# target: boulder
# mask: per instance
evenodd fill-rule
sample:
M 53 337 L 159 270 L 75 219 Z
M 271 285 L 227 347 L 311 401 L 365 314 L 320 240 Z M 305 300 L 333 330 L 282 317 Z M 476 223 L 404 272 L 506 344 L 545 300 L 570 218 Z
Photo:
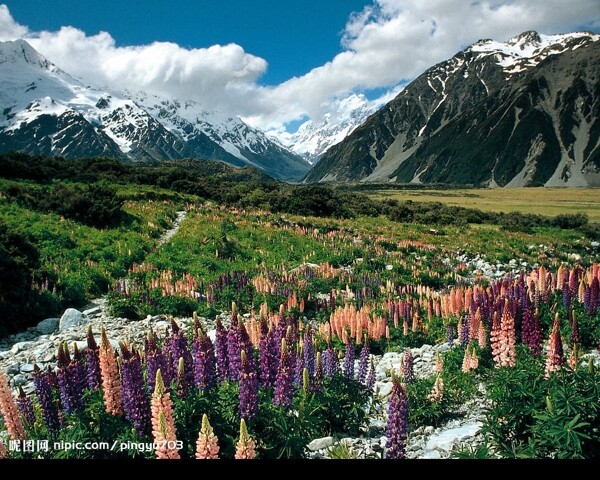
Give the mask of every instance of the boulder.
M 60 318 L 47 318 L 38 323 L 36 327 L 36 331 L 41 334 L 46 335 L 52 334 L 58 329 L 59 323 Z
M 71 327 L 80 325 L 85 324 L 88 320 L 86 316 L 81 312 L 73 308 L 68 308 L 63 314 L 59 321 L 59 330 L 63 331 Z
M 327 437 L 319 438 L 312 441 L 307 445 L 308 449 L 312 451 L 316 451 L 324 449 L 330 447 L 334 445 L 334 441 L 333 437 L 329 436 Z

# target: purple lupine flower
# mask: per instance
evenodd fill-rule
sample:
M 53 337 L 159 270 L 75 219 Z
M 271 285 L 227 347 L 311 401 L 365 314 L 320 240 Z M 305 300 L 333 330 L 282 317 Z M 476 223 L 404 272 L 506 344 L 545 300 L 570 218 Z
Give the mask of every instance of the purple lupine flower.
M 82 362 L 79 352 L 76 358 L 71 359 L 66 342 L 62 342 L 59 346 L 57 357 L 57 375 L 60 400 L 66 414 L 83 408 L 83 391 L 86 382 L 85 371 L 85 367 Z
M 447 342 L 450 347 L 452 347 L 455 338 L 454 335 L 454 329 L 452 325 L 453 324 L 448 324 L 447 331 Z
M 238 382 L 241 369 L 241 351 L 242 351 L 240 338 L 239 327 L 237 319 L 237 314 L 235 319 L 232 316 L 230 327 L 227 336 L 228 369 L 229 376 L 229 380 Z
M 120 342 L 121 358 L 122 394 L 125 417 L 132 422 L 138 434 L 141 436 L 149 432 L 151 423 L 150 412 L 150 400 L 144 382 L 140 357 L 136 351 L 131 350 L 127 344 Z
M 269 329 L 264 318 L 261 321 L 261 334 L 259 342 L 259 382 L 261 386 L 268 388 L 274 386 L 277 369 L 277 355 L 276 350 L 274 347 L 274 332 Z
M 304 366 L 308 369 L 309 375 L 312 379 L 315 373 L 315 354 L 313 340 L 312 329 L 309 327 L 307 327 L 304 334 L 302 349 L 304 364 Z
M 101 376 L 99 364 L 99 347 L 97 344 L 93 335 L 91 324 L 88 325 L 87 336 L 86 365 L 86 375 L 87 387 L 92 390 L 99 390 L 101 383 Z
M 46 427 L 51 435 L 55 434 L 59 431 L 60 425 L 58 405 L 53 398 L 52 385 L 53 381 L 51 371 L 43 372 L 36 364 L 34 367 L 33 379 L 36 393 L 42 412 L 42 416 Z
M 294 386 L 298 388 L 302 387 L 303 379 L 303 371 L 305 367 L 304 364 L 304 357 L 302 354 L 302 346 L 300 345 L 299 347 L 301 351 L 296 355 L 296 361 L 294 367 Z
M 598 277 L 594 277 L 591 283 L 589 290 L 590 294 L 589 295 L 589 310 L 588 312 L 590 317 L 594 316 L 600 304 L 600 282 Z
M 35 416 L 33 404 L 30 397 L 27 396 L 21 387 L 19 387 L 19 394 L 16 401 L 17 406 L 22 418 L 25 427 L 29 429 L 33 428 L 35 421 Z
M 215 343 L 217 362 L 217 375 L 220 382 L 226 381 L 229 376 L 229 370 L 228 366 L 229 364 L 227 347 L 228 339 L 228 333 L 221 321 L 219 316 L 217 316 L 215 324 L 216 328 Z
M 293 378 L 292 376 L 293 372 L 290 363 L 290 350 L 286 344 L 285 339 L 282 339 L 280 354 L 280 360 L 276 378 L 273 402 L 275 406 L 280 406 L 287 409 L 291 407 L 293 396 Z
M 200 391 L 212 388 L 215 384 L 216 370 L 216 362 L 214 346 L 210 338 L 202 329 L 198 329 L 193 341 L 194 378 L 195 383 Z
M 402 373 L 405 383 L 411 383 L 414 379 L 414 358 L 411 349 L 407 348 L 403 356 L 402 363 L 401 367 Z
M 241 351 L 241 360 L 242 368 L 240 373 L 239 388 L 239 407 L 240 417 L 246 420 L 254 418 L 258 411 L 258 391 L 259 387 L 257 374 L 253 362 L 250 362 L 244 350 Z
M 357 380 L 361 383 L 365 384 L 369 365 L 370 352 L 369 348 L 368 339 L 365 339 L 363 346 L 360 353 L 359 360 Z
M 170 364 L 169 360 L 166 358 L 163 352 L 159 347 L 157 343 L 157 338 L 155 332 L 149 331 L 145 340 L 145 350 L 147 374 L 148 391 L 151 396 L 153 394 L 155 387 L 156 372 L 160 369 L 165 387 L 168 391 L 172 380 Z
M 562 296 L 563 307 L 568 309 L 570 307 L 571 303 L 571 292 L 569 288 L 568 289 L 568 284 L 564 283 L 566 284 L 563 285 Z
M 183 358 L 183 365 L 184 369 L 182 378 L 178 378 L 178 386 L 180 383 L 182 387 L 178 387 L 178 391 L 187 393 L 192 387 L 194 383 L 194 368 L 192 355 L 189 348 L 187 339 L 183 331 L 171 317 L 171 350 L 172 356 L 171 363 L 174 372 L 178 372 L 180 359 Z
M 345 378 L 350 379 L 354 379 L 354 362 L 355 358 L 354 349 L 354 345 L 348 340 L 345 345 L 345 355 L 343 365 L 343 373 Z
M 460 333 L 460 343 L 462 348 L 464 349 L 468 346 L 470 333 L 470 317 L 468 313 L 462 323 L 462 327 Z
M 543 336 L 538 313 L 531 310 L 531 305 L 528 305 L 523 313 L 522 324 L 522 333 L 521 331 L 522 342 L 529 347 L 530 352 L 535 355 L 540 355 L 542 351 Z
M 339 370 L 339 365 L 337 357 L 330 343 L 327 349 L 323 353 L 323 363 L 325 376 L 328 378 L 331 378 L 337 374 Z
M 386 458 L 391 459 L 401 459 L 405 458 L 405 453 L 408 428 L 408 419 L 409 413 L 408 396 L 404 386 L 393 374 L 392 379 L 393 385 L 389 401 L 386 434 L 387 439 L 386 444 Z
M 574 311 L 570 311 L 571 323 L 571 335 L 570 339 L 572 344 L 578 344 L 582 341 L 581 340 L 579 329 L 578 321 Z

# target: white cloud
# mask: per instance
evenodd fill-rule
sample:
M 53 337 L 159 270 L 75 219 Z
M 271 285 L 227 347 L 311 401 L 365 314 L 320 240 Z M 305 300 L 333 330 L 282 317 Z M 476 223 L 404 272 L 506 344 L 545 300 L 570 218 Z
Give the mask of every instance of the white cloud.
M 338 99 L 354 91 L 395 87 L 414 78 L 434 64 L 450 57 L 463 48 L 481 38 L 507 39 L 526 30 L 534 30 L 548 34 L 571 31 L 583 27 L 600 30 L 600 10 L 595 0 L 375 0 L 373 4 L 349 18 L 342 37 L 342 52 L 325 64 L 300 77 L 294 77 L 274 87 L 260 86 L 260 76 L 266 71 L 267 61 L 244 51 L 242 47 L 234 44 L 198 49 L 186 49 L 172 43 L 158 42 L 149 45 L 130 47 L 117 47 L 111 35 L 105 32 L 90 36 L 73 27 L 64 27 L 56 32 L 31 32 L 14 21 L 6 7 L 0 4 L 0 40 L 24 37 L 45 56 L 65 70 L 89 83 L 106 85 L 116 89 L 144 90 L 163 95 L 197 99 L 207 107 L 240 116 L 253 125 L 267 129 L 281 130 L 283 124 L 308 116 L 317 119 Z
M 0 41 L 5 41 L 12 40 L 23 37 L 27 32 L 27 28 L 16 23 L 12 17 L 7 6 L 0 3 Z

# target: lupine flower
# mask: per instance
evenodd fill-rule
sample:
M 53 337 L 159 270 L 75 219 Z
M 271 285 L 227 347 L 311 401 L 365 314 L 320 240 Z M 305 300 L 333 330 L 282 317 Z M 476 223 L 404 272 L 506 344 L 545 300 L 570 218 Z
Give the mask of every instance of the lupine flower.
M 302 374 L 302 389 L 305 395 L 306 395 L 310 392 L 311 388 L 310 377 L 309 372 L 307 368 L 304 368 Z
M 33 404 L 30 397 L 26 395 L 22 388 L 19 386 L 19 394 L 16 401 L 22 419 L 25 427 L 30 428 L 34 427 L 35 420 L 35 416 Z
M 74 356 L 71 360 L 66 342 L 62 342 L 59 346 L 57 357 L 57 377 L 58 381 L 60 398 L 65 412 L 69 413 L 83 408 L 83 391 L 87 383 L 86 373 L 86 369 L 82 361 L 80 354 L 75 344 Z
M 354 379 L 354 362 L 355 358 L 354 351 L 354 347 L 350 341 L 347 341 L 345 345 L 345 355 L 344 359 L 343 368 L 344 377 L 348 379 Z
M 339 364 L 335 353 L 332 348 L 331 344 L 329 344 L 327 349 L 323 353 L 323 363 L 325 376 L 328 378 L 332 378 L 339 370 Z
M 232 316 L 230 328 L 227 335 L 227 345 L 229 377 L 230 381 L 238 381 L 241 369 L 241 353 L 242 349 L 240 337 L 238 321 L 237 320 L 237 316 Z
M 572 370 L 576 369 L 580 359 L 579 350 L 578 344 L 573 344 L 573 346 L 571 350 L 571 353 L 568 360 L 568 365 Z
M 369 363 L 370 353 L 368 339 L 365 337 L 364 343 L 360 353 L 359 360 L 357 380 L 361 383 L 365 384 L 366 380 Z
M 571 325 L 571 343 L 576 344 L 580 343 L 581 341 L 578 323 L 578 322 L 574 309 L 571 313 L 572 320 Z
M 215 325 L 216 329 L 215 341 L 215 345 L 217 360 L 217 374 L 219 381 L 224 382 L 229 376 L 227 342 L 228 344 L 228 333 L 221 321 L 219 316 L 217 316 Z
M 436 360 L 435 362 L 434 371 L 439 373 L 443 372 L 444 366 L 444 361 L 443 356 L 441 356 L 439 352 L 440 351 L 436 352 Z
M 502 366 L 514 367 L 516 363 L 516 347 L 515 324 L 513 315 L 509 310 L 508 300 L 506 299 L 501 321 L 500 352 L 499 362 L 501 367 Z
M 145 341 L 145 349 L 146 361 L 147 375 L 148 391 L 150 395 L 154 392 L 155 386 L 154 384 L 157 371 L 160 369 L 163 380 L 167 389 L 169 389 L 171 382 L 171 377 L 167 376 L 171 369 L 168 359 L 165 356 L 162 350 L 158 347 L 156 334 L 150 330 L 147 334 Z
M 149 431 L 150 423 L 150 404 L 143 378 L 141 362 L 138 353 L 130 349 L 129 345 L 121 342 L 120 346 L 122 357 L 121 365 L 123 406 L 126 418 L 132 422 L 139 435 L 143 435 Z
M 433 402 L 439 403 L 443 400 L 444 388 L 444 383 L 442 378 L 440 374 L 438 374 L 431 392 L 428 397 Z
M 373 389 L 376 380 L 375 375 L 376 374 L 375 369 L 373 358 L 372 356 L 370 359 L 370 363 L 369 372 L 367 376 L 365 384 L 369 389 Z
M 176 390 L 178 398 L 184 398 L 188 395 L 189 389 L 186 379 L 187 373 L 185 370 L 185 363 L 183 357 L 180 357 L 179 359 L 177 371 L 177 390 Z
M 274 343 L 275 341 L 275 335 L 273 331 L 268 329 L 264 317 L 261 321 L 261 334 L 259 342 L 259 381 L 262 386 L 268 388 L 274 386 L 277 372 L 278 355 L 278 351 Z
M 158 459 L 176 459 L 180 458 L 178 451 L 175 445 L 177 440 L 176 435 L 175 424 L 173 416 L 173 406 L 170 394 L 166 389 L 161 376 L 161 372 L 159 369 L 156 374 L 155 387 L 151 402 L 152 426 L 152 432 L 155 442 L 155 452 Z
M 313 392 L 318 392 L 322 391 L 323 387 L 323 380 L 324 374 L 321 357 L 321 352 L 317 352 L 316 356 L 316 360 L 315 373 L 312 384 L 311 383 L 311 388 Z
M 474 347 L 466 347 L 465 354 L 463 359 L 462 368 L 463 373 L 468 373 L 478 368 L 479 360 L 475 351 Z
M 480 323 L 477 330 L 478 334 L 477 333 L 477 338 L 478 344 L 481 349 L 485 348 L 487 344 L 487 333 L 485 327 L 482 322 Z
M 290 408 L 292 404 L 293 394 L 293 382 L 291 366 L 289 361 L 290 353 L 284 337 L 282 340 L 280 352 L 280 361 L 275 383 L 274 399 L 273 400 L 274 405 L 286 408 Z
M 392 390 L 390 396 L 388 410 L 388 416 L 386 432 L 387 441 L 386 442 L 386 458 L 391 459 L 401 459 L 405 457 L 406 442 L 408 430 L 408 418 L 409 414 L 408 405 L 408 397 L 405 387 L 396 376 L 392 372 Z
M 535 355 L 540 355 L 542 351 L 542 331 L 540 323 L 538 311 L 533 312 L 529 305 L 523 312 L 522 325 L 522 342 L 528 346 L 531 353 Z
M 196 453 L 195 455 L 196 459 L 218 459 L 219 448 L 218 444 L 218 440 L 209 422 L 207 415 L 203 413 L 201 429 L 196 444 Z
M 410 349 L 408 348 L 403 355 L 401 367 L 402 375 L 404 379 L 405 383 L 411 383 L 414 379 L 414 358 Z
M 239 388 L 239 410 L 241 418 L 250 420 L 258 413 L 258 391 L 259 387 L 257 375 L 253 363 L 249 361 L 247 356 L 244 350 L 242 350 L 241 357 L 242 369 L 240 373 Z
M 298 388 L 302 387 L 303 378 L 304 362 L 304 358 L 302 354 L 302 346 L 300 343 L 299 346 L 300 352 L 296 356 L 296 362 L 294 368 L 294 380 L 293 384 Z
M 178 396 L 185 396 L 192 387 L 194 383 L 194 368 L 192 355 L 189 348 L 187 339 L 183 331 L 172 317 L 171 320 L 171 340 L 170 344 L 171 348 L 173 371 L 179 375 L 180 369 L 180 359 L 183 359 L 183 375 L 178 379 Z
M 247 429 L 246 424 L 244 419 L 242 417 L 240 424 L 240 432 L 239 439 L 236 445 L 235 459 L 254 459 L 256 455 L 255 450 L 256 446 L 254 440 L 250 436 Z
M 91 323 L 90 325 L 89 323 L 87 333 L 86 367 L 86 379 L 88 388 L 94 390 L 99 390 L 101 383 L 101 377 L 99 363 L 99 347 L 97 344 L 93 335 Z
M 121 381 L 114 350 L 109 340 L 104 327 L 101 328 L 101 342 L 99 352 L 100 367 L 105 407 L 107 413 L 114 415 L 119 415 L 123 414 L 123 404 L 121 390 Z
M 51 372 L 44 372 L 35 364 L 34 369 L 33 378 L 36 394 L 38 398 L 42 413 L 42 416 L 46 427 L 51 434 L 58 432 L 60 425 L 58 406 L 54 400 L 52 390 Z
M 211 389 L 215 385 L 216 371 L 216 359 L 214 346 L 211 339 L 202 329 L 198 329 L 193 342 L 194 377 L 195 383 L 199 390 Z
M 559 315 L 556 313 L 551 334 L 549 340 L 549 341 L 545 372 L 545 378 L 549 378 L 551 373 L 560 370 L 564 363 L 562 339 L 560 332 Z
M 591 282 L 589 300 L 589 308 L 588 312 L 590 317 L 594 316 L 600 303 L 600 281 L 598 277 L 594 277 Z
M 458 335 L 459 335 L 460 344 L 462 348 L 466 348 L 469 342 L 470 334 L 470 319 L 468 315 L 464 321 L 460 320 L 458 329 L 459 331 Z
M 11 439 L 20 441 L 26 439 L 26 436 L 22 421 L 19 415 L 19 411 L 17 405 L 9 387 L 8 380 L 3 372 L 0 370 L 0 411 L 2 414 L 6 428 Z

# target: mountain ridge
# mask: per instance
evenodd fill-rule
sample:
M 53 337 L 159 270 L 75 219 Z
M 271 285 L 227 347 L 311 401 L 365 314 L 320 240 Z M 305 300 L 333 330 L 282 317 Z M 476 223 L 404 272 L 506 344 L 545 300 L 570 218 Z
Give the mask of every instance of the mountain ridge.
M 111 156 L 127 161 L 153 161 L 192 158 L 223 161 L 237 167 L 251 165 L 278 179 L 297 179 L 305 174 L 310 166 L 305 160 L 273 141 L 264 133 L 247 125 L 239 118 L 232 116 L 219 116 L 213 112 L 203 111 L 198 103 L 164 99 L 143 94 L 129 95 L 98 89 L 85 85 L 47 60 L 23 39 L 10 42 L 0 42 L 0 78 L 2 82 L 0 89 L 0 151 L 20 150 L 35 154 L 58 155 L 73 158 L 87 156 Z
M 598 79 L 600 35 L 582 32 L 562 35 L 547 36 L 532 32 L 525 32 L 503 43 L 490 40 L 481 40 L 427 70 L 344 140 L 328 150 L 306 176 L 304 182 L 332 181 L 336 182 L 469 183 L 490 186 L 524 186 L 528 185 L 571 186 L 599 186 L 600 148 L 599 142 L 600 88 Z M 577 110 L 580 105 L 590 105 L 585 112 Z M 507 144 L 515 150 L 508 153 Z

